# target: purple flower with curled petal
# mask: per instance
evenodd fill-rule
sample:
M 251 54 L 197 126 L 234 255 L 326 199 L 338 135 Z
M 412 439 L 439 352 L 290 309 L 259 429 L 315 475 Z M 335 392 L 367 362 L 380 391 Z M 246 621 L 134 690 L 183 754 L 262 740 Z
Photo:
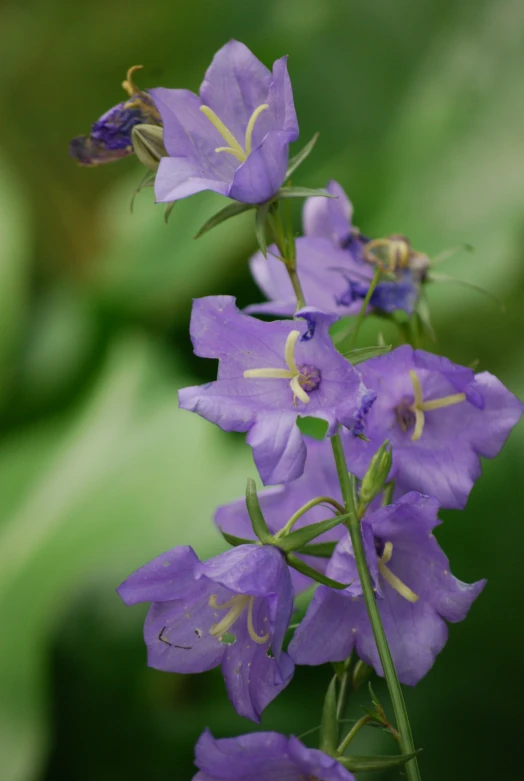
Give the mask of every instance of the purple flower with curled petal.
M 479 457 L 492 458 L 498 454 L 510 432 L 522 415 L 524 405 L 495 377 L 487 372 L 476 374 L 470 369 L 453 363 L 447 359 L 404 345 L 388 354 L 359 364 L 364 383 L 378 395 L 366 419 L 366 442 L 352 438 L 347 447 L 348 466 L 359 478 L 363 476 L 375 451 L 388 438 L 392 444 L 393 461 L 390 478 L 396 481 L 397 495 L 413 490 L 435 496 L 444 508 L 464 508 L 474 483 L 481 471 Z
M 256 465 L 265 484 L 284 483 L 297 478 L 302 474 L 306 457 L 306 446 L 296 422 L 299 415 L 317 417 L 327 421 L 329 437 L 334 434 L 340 424 L 348 429 L 362 429 L 363 408 L 369 408 L 373 398 L 362 383 L 358 372 L 333 346 L 328 329 L 336 318 L 319 311 L 306 308 L 297 313 L 298 321 L 263 322 L 241 313 L 230 296 L 213 296 L 194 300 L 190 330 L 195 353 L 200 356 L 219 359 L 218 380 L 207 385 L 186 388 L 179 391 L 179 404 L 181 408 L 193 411 L 227 431 L 248 432 L 247 441 L 252 447 Z
M 354 776 L 337 761 L 320 750 L 308 748 L 294 736 L 288 738 L 281 734 L 273 732 L 259 732 L 232 738 L 216 739 L 207 730 L 200 737 L 195 750 L 195 763 L 199 770 L 192 781 L 354 781 Z
M 218 51 L 207 71 L 198 96 L 188 90 L 156 88 L 150 92 L 161 115 L 164 127 L 164 144 L 169 156 L 161 160 L 155 183 L 156 201 L 171 202 L 204 190 L 212 190 L 241 202 L 256 204 L 270 200 L 282 185 L 287 169 L 289 144 L 298 138 L 298 126 L 285 56 L 276 61 L 271 72 L 241 43 L 232 40 Z
M 185 673 L 199 673 L 221 665 L 230 700 L 239 714 L 254 721 L 259 721 L 263 710 L 289 682 L 293 674 L 293 665 L 288 655 L 282 652 L 282 645 L 293 608 L 293 591 L 288 568 L 283 555 L 276 547 L 253 544 L 236 547 L 205 562 L 201 563 L 191 547 L 178 547 L 158 557 L 132 574 L 116 591 L 127 605 L 143 602 L 152 602 L 144 627 L 149 666 L 168 672 Z
M 433 535 L 433 529 L 439 524 L 437 500 L 411 491 L 396 503 L 367 514 L 362 523 L 362 532 L 367 562 L 378 596 L 378 607 L 400 682 L 414 685 L 427 673 L 447 641 L 448 631 L 445 621 L 456 622 L 463 620 L 485 584 L 484 579 L 470 585 L 457 580 L 450 572 L 448 560 Z M 380 676 L 383 672 L 364 601 L 349 537 L 345 537 L 338 545 L 327 569 L 328 576 L 352 583 L 346 590 L 338 591 L 322 586 L 317 589 L 308 610 L 289 647 L 289 652 L 296 664 L 314 665 L 346 659 L 354 648 L 361 659 L 373 667 Z

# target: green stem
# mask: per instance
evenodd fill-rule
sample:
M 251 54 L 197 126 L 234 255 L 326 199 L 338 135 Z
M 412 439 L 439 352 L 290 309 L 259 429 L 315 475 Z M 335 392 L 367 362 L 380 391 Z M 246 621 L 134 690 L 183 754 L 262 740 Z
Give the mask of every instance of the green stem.
M 348 698 L 348 690 L 351 674 L 349 663 L 341 676 L 340 675 L 339 694 L 337 704 L 337 709 L 336 713 L 337 719 L 340 723 L 347 706 Z
M 363 727 L 372 720 L 370 716 L 366 715 L 356 722 L 352 728 L 338 747 L 337 752 L 339 755 L 343 755 L 348 746 L 353 739 L 362 727 Z
M 380 269 L 376 269 L 372 280 L 369 287 L 358 315 L 356 323 L 350 339 L 348 351 L 353 349 L 361 326 L 364 319 L 369 302 L 377 286 L 380 276 Z
M 277 211 L 276 215 L 269 214 L 267 220 L 268 226 L 271 234 L 278 248 L 281 258 L 284 263 L 290 279 L 297 302 L 297 311 L 306 305 L 305 298 L 299 278 L 296 269 L 296 254 L 295 245 L 292 228 L 288 214 L 288 226 L 287 235 L 280 215 Z
M 351 539 L 356 563 L 366 606 L 395 715 L 400 735 L 400 743 L 403 753 L 412 755 L 415 751 L 411 729 L 402 691 L 397 675 L 380 616 L 367 564 L 361 535 L 360 524 L 356 511 L 353 489 L 348 471 L 340 435 L 336 434 L 331 440 L 339 480 L 346 511 L 350 516 L 347 526 Z M 409 781 L 421 781 L 417 758 L 415 757 L 406 763 L 406 771 Z
M 286 535 L 290 532 L 296 522 L 307 512 L 314 507 L 320 504 L 330 504 L 337 512 L 337 514 L 344 515 L 345 513 L 344 507 L 337 501 L 329 497 L 321 496 L 311 500 L 305 504 L 294 513 L 285 525 L 275 536 L 276 539 Z

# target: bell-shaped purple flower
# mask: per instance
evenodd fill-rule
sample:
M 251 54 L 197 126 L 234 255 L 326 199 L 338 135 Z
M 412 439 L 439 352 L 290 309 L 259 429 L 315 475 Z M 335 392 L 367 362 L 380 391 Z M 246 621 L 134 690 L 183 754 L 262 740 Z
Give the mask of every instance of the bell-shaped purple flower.
M 522 415 L 524 405 L 492 374 L 484 372 L 475 375 L 471 369 L 453 363 L 447 359 L 404 345 L 386 355 L 365 362 L 359 365 L 365 385 L 377 392 L 377 399 L 367 418 L 366 435 L 369 441 L 352 441 L 348 443 L 348 464 L 351 471 L 362 478 L 375 451 L 388 438 L 392 444 L 393 461 L 390 479 L 396 479 L 397 495 L 413 490 L 437 497 L 442 507 L 463 509 L 475 481 L 481 473 L 479 457 L 492 458 L 498 454 L 510 432 Z
M 236 547 L 205 562 L 200 561 L 191 547 L 178 547 L 158 557 L 132 574 L 117 590 L 125 604 L 132 605 L 141 602 L 152 602 L 146 618 L 144 630 L 149 666 L 168 672 L 185 673 L 199 673 L 221 665 L 230 700 L 239 714 L 254 721 L 259 721 L 263 710 L 289 682 L 293 674 L 293 665 L 288 655 L 282 652 L 282 645 L 293 608 L 293 591 L 288 568 L 283 555 L 276 547 L 253 544 Z
M 361 382 L 359 373 L 333 346 L 328 330 L 336 317 L 308 308 L 297 313 L 299 320 L 263 322 L 240 312 L 231 296 L 213 296 L 194 300 L 190 330 L 195 353 L 202 357 L 219 359 L 218 380 L 206 385 L 186 388 L 179 391 L 179 404 L 181 408 L 193 411 L 227 431 L 248 432 L 247 441 L 252 448 L 256 465 L 264 484 L 284 483 L 299 477 L 303 472 L 306 456 L 306 445 L 296 422 L 299 415 L 317 417 L 327 421 L 330 437 L 337 431 L 339 424 L 357 433 L 363 431 L 365 417 L 374 399 Z
M 204 190 L 212 190 L 241 202 L 252 204 L 263 203 L 274 196 L 284 181 L 287 168 L 289 144 L 298 138 L 298 126 L 285 56 L 276 61 L 271 72 L 242 43 L 232 40 L 216 53 L 202 83 L 199 96 L 187 90 L 158 88 L 151 90 L 151 94 L 161 115 L 164 127 L 164 144 L 169 156 L 161 160 L 155 183 L 156 201 L 171 202 Z
M 195 749 L 195 763 L 199 770 L 192 781 L 256 781 L 301 781 L 317 779 L 321 781 L 355 781 L 354 776 L 333 758 L 319 750 L 308 748 L 294 736 L 289 737 L 273 732 L 259 732 L 232 738 L 216 739 L 207 731 L 201 735 Z
M 438 501 L 411 491 L 396 503 L 367 514 L 362 523 L 362 533 L 368 566 L 375 584 L 381 618 L 400 682 L 414 685 L 427 673 L 447 641 L 448 631 L 445 621 L 456 622 L 463 620 L 485 584 L 484 579 L 468 586 L 450 574 L 449 563 L 432 533 L 439 520 L 437 516 Z M 327 569 L 328 576 L 345 582 L 354 581 L 344 592 L 321 586 L 317 589 L 308 610 L 289 647 L 289 652 L 296 664 L 315 665 L 347 659 L 353 648 L 363 661 L 372 666 L 380 676 L 383 672 L 361 589 L 350 540 L 347 535 L 338 545 Z
M 258 497 L 263 514 L 271 535 L 279 532 L 298 509 L 315 498 L 326 497 L 342 503 L 341 493 L 329 440 L 318 441 L 307 437 L 305 441 L 307 448 L 307 457 L 303 474 L 298 479 L 280 486 L 269 487 L 259 492 Z M 253 535 L 251 523 L 246 506 L 245 497 L 217 508 L 215 515 L 215 522 L 220 529 L 228 534 L 244 539 L 250 539 Z M 293 530 L 325 520 L 335 513 L 333 507 L 326 503 L 311 507 L 293 526 Z M 313 584 L 311 579 L 291 567 L 290 572 L 295 596 Z M 347 532 L 342 524 L 315 538 L 315 543 L 339 541 Z M 300 558 L 320 572 L 325 573 L 327 562 L 327 558 L 299 555 Z

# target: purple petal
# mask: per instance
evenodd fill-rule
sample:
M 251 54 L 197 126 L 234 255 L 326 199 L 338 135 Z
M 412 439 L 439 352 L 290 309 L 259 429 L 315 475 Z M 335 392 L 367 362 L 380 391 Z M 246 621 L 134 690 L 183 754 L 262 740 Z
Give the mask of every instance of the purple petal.
M 199 564 L 199 559 L 191 547 L 186 546 L 175 548 L 157 557 L 133 573 L 117 588 L 117 592 L 127 606 L 142 602 L 160 602 L 184 597 L 194 580 L 195 567 Z
M 282 551 L 270 545 L 246 544 L 231 549 L 199 565 L 196 574 L 196 579 L 206 577 L 236 593 L 264 597 L 278 592 L 281 586 L 282 578 L 287 577 L 287 567 Z
M 297 478 L 302 474 L 306 458 L 306 448 L 302 434 L 296 424 L 297 413 L 286 413 L 272 412 L 260 416 L 256 423 L 250 428 L 246 441 L 253 449 L 254 460 L 264 485 L 270 485 L 288 482 Z
M 292 88 L 287 67 L 287 55 L 275 61 L 273 66 L 272 81 L 269 90 L 268 100 L 269 106 L 268 113 L 270 116 L 272 128 L 284 130 L 289 133 L 288 139 L 291 143 L 298 138 L 299 132 L 299 127 L 294 104 Z
M 279 129 L 268 132 L 262 142 L 235 171 L 232 184 L 228 195 L 233 199 L 246 203 L 256 204 L 263 203 L 271 199 L 277 192 L 284 182 L 288 161 L 290 133 Z
M 304 234 L 310 237 L 323 237 L 338 245 L 343 244 L 351 234 L 351 223 L 353 211 L 352 205 L 342 187 L 335 181 L 331 179 L 326 187 L 327 191 L 337 197 L 333 199 L 322 197 L 313 197 L 306 200 L 304 205 L 302 218 Z
M 355 644 L 354 603 L 359 601 L 358 597 L 351 597 L 346 593 L 339 592 L 324 586 L 320 586 L 315 593 L 304 618 L 295 632 L 288 649 L 289 654 L 296 664 L 305 665 L 318 665 L 333 661 L 342 661 L 348 658 Z
M 228 195 L 230 184 L 216 179 L 206 178 L 207 171 L 203 171 L 200 165 L 184 158 L 165 157 L 161 159 L 155 180 L 155 197 L 157 202 L 171 202 L 185 198 L 202 191 L 210 190 L 223 195 Z
M 227 779 L 227 781 L 238 781 L 242 778 L 263 778 L 263 774 L 270 777 L 276 771 L 274 778 L 278 778 L 278 768 L 283 767 L 289 769 L 290 763 L 287 756 L 287 749 L 288 741 L 286 737 L 274 732 L 258 732 L 237 737 L 216 740 L 207 729 L 198 740 L 195 750 L 195 762 L 196 766 L 214 778 Z
M 322 779 L 324 781 L 355 781 L 354 776 L 347 770 L 335 759 L 316 749 L 307 748 L 298 738 L 291 736 L 289 740 L 289 745 L 288 749 L 291 760 L 307 775 L 305 777 Z

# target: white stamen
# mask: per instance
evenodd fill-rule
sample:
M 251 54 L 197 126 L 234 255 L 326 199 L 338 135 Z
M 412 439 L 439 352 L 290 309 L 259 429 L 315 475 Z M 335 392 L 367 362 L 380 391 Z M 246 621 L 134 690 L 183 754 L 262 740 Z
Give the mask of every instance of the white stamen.
M 414 603 L 418 601 L 419 597 L 395 575 L 391 571 L 386 565 L 390 561 L 393 551 L 393 544 L 390 542 L 385 542 L 383 554 L 378 561 L 379 572 L 387 583 L 393 588 L 404 598 L 409 602 Z
M 269 108 L 269 104 L 261 104 L 254 110 L 250 118 L 246 129 L 245 142 L 245 151 L 247 156 L 251 153 L 252 137 L 253 132 L 256 121 L 261 113 L 265 110 Z
M 414 402 L 409 409 L 415 414 L 415 428 L 410 440 L 415 441 L 419 440 L 422 435 L 425 423 L 425 412 L 432 411 L 450 406 L 461 402 L 466 399 L 465 393 L 459 393 L 453 394 L 437 399 L 424 401 L 422 387 L 418 376 L 414 370 L 410 370 L 409 373 L 412 383 L 415 398 Z
M 255 125 L 258 118 L 262 112 L 269 108 L 269 104 L 260 104 L 253 112 L 247 124 L 245 136 L 245 148 L 244 150 L 233 134 L 211 108 L 205 105 L 200 106 L 200 110 L 207 118 L 225 140 L 228 145 L 215 148 L 215 153 L 227 153 L 232 155 L 242 163 L 246 160 L 251 151 L 252 145 L 252 138 Z
M 296 344 L 301 335 L 300 331 L 296 330 L 292 330 L 288 335 L 285 345 L 284 356 L 288 369 L 274 368 L 270 368 L 250 369 L 243 372 L 243 377 L 247 379 L 290 379 L 290 385 L 295 403 L 297 398 L 304 403 L 310 403 L 310 398 L 300 383 L 301 377 L 302 376 L 295 360 L 294 353 Z

